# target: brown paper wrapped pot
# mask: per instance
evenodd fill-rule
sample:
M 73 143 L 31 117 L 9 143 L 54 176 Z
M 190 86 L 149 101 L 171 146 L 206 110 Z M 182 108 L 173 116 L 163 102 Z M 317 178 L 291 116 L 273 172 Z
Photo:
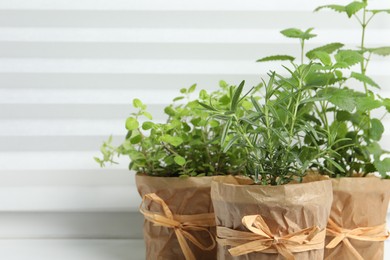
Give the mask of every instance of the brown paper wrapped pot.
M 350 230 L 361 227 L 371 227 L 381 225 L 386 222 L 386 218 L 390 195 L 390 180 L 385 180 L 375 177 L 352 177 L 346 178 L 332 179 L 334 200 L 332 206 L 330 218 L 340 227 Z M 384 257 L 384 242 L 374 242 L 358 241 L 350 238 L 349 241 L 363 259 L 376 260 L 382 260 Z M 326 259 L 333 260 L 346 259 L 344 260 L 357 259 L 344 244 L 340 243 L 334 248 L 325 250 Z M 333 237 L 327 237 L 326 243 L 329 243 Z
M 329 215 L 332 201 L 332 188 L 330 180 L 317 181 L 306 183 L 277 186 L 244 185 L 242 180 L 236 178 L 236 183 L 230 178 L 216 178 L 212 185 L 211 195 L 216 216 L 216 225 L 240 231 L 247 231 L 241 221 L 244 216 L 251 215 L 261 215 L 269 227 L 271 232 L 276 235 L 286 235 L 314 226 L 318 226 L 321 230 L 325 229 Z M 284 259 L 284 257 L 278 254 L 256 252 L 234 257 L 228 252 L 229 247 L 218 242 L 218 259 L 258 259 L 267 260 Z M 323 259 L 323 249 L 317 249 L 298 253 L 294 253 L 295 259 L 303 259 L 307 260 L 318 259 Z
M 150 193 L 154 193 L 164 200 L 173 214 L 182 215 L 191 215 L 207 213 L 213 213 L 213 208 L 210 196 L 211 177 L 191 177 L 187 178 L 169 177 L 155 177 L 136 174 L 136 183 L 138 191 L 141 197 Z M 144 224 L 144 237 L 146 248 L 146 259 L 152 260 L 185 259 L 177 238 L 173 229 L 162 226 L 157 226 L 145 219 Z M 188 242 L 190 248 L 196 259 L 216 259 L 216 248 L 210 251 L 205 251 Z M 210 237 L 204 232 L 189 231 L 201 244 L 210 245 Z M 147 200 L 145 205 L 148 210 L 155 212 L 161 212 L 161 207 Z M 215 235 L 215 226 L 208 229 Z

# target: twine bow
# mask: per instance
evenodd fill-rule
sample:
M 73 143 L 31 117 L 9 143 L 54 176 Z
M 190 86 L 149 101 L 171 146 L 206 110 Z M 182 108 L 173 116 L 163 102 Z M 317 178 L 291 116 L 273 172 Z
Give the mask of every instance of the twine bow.
M 319 249 L 324 249 L 325 229 L 321 230 L 316 226 L 310 227 L 297 232 L 280 237 L 272 234 L 268 226 L 260 215 L 251 215 L 243 217 L 242 221 L 243 225 L 251 232 L 233 230 L 225 227 L 217 226 L 217 240 L 219 244 L 233 246 L 229 251 L 232 256 L 237 256 L 254 252 L 271 253 L 278 253 L 285 257 L 287 260 L 295 260 L 293 253 Z
M 209 213 L 192 215 L 174 215 L 171 211 L 166 203 L 159 196 L 154 193 L 144 195 L 140 209 L 140 211 L 148 221 L 152 222 L 154 225 L 167 227 L 169 228 L 173 228 L 178 240 L 180 246 L 186 259 L 187 260 L 196 260 L 196 259 L 188 244 L 187 240 L 191 241 L 194 245 L 203 250 L 209 251 L 213 249 L 216 244 L 214 236 L 208 229 L 208 227 L 215 226 L 215 218 L 213 213 Z M 202 244 L 190 233 L 187 231 L 205 231 L 209 236 L 212 244 L 208 246 Z M 149 211 L 145 209 L 144 204 L 147 199 L 158 204 L 162 207 L 163 214 Z
M 358 252 L 352 245 L 348 239 L 353 239 L 362 241 L 379 242 L 385 241 L 390 235 L 388 231 L 386 231 L 386 225 L 384 224 L 376 226 L 370 227 L 363 227 L 352 229 L 353 230 L 342 228 L 336 224 L 333 220 L 329 219 L 327 227 L 327 236 L 333 236 L 334 238 L 330 241 L 326 247 L 328 249 L 336 248 L 335 247 L 342 242 L 354 256 L 358 260 L 364 260 L 362 256 Z M 382 235 L 385 233 L 387 235 Z

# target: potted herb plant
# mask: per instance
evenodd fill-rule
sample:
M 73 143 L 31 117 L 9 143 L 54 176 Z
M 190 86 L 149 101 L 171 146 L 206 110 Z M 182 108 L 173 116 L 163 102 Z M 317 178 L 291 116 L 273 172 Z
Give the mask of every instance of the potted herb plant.
M 245 157 L 244 150 L 238 147 L 223 153 L 219 145 L 226 123 L 217 119 L 210 119 L 208 115 L 201 107 L 198 102 L 212 99 L 221 108 L 225 107 L 230 101 L 231 95 L 236 87 L 228 85 L 221 80 L 220 89 L 210 94 L 204 90 L 200 91 L 198 100 L 191 100 L 190 95 L 195 91 L 196 85 L 181 90 L 181 95 L 175 98 L 173 103 L 165 108 L 165 112 L 169 119 L 164 123 L 159 123 L 152 120 L 152 116 L 146 111 L 147 106 L 138 99 L 134 99 L 133 106 L 138 111 L 132 114 L 126 121 L 127 136 L 120 146 L 113 146 L 110 140 L 102 145 L 101 150 L 103 158 L 95 158 L 103 166 L 107 163 L 115 163 L 115 156 L 128 156 L 130 160 L 129 169 L 136 172 L 136 182 L 139 193 L 144 198 L 140 210 L 145 215 L 144 230 L 144 236 L 146 247 L 146 259 L 216 259 L 215 236 L 215 223 L 213 209 L 210 197 L 211 176 L 229 174 L 236 174 L 241 171 Z M 245 101 L 244 106 L 251 106 L 250 101 Z
M 244 147 L 247 157 L 244 174 L 249 178 L 216 177 L 212 184 L 211 195 L 215 211 L 217 228 L 218 259 L 323 259 L 326 228 L 332 201 L 331 181 L 310 175 L 311 181 L 305 176 L 310 165 L 321 165 L 321 158 L 332 152 L 328 149 L 322 150 L 319 145 L 307 145 L 304 138 L 308 136 L 324 135 L 312 127 L 311 123 L 306 120 L 305 116 L 312 107 L 315 99 L 310 96 L 311 88 L 304 83 L 312 65 L 297 65 L 294 72 L 289 69 L 291 77 L 287 78 L 272 72 L 268 81 L 263 84 L 262 98 L 251 95 L 252 109 L 243 114 L 239 113 L 241 101 L 246 95 L 240 98 L 242 87 L 236 89 L 228 109 L 219 109 L 211 103 L 201 104 L 216 117 L 225 120 L 230 129 L 224 133 L 229 134 L 235 137 L 221 144 L 226 152 L 235 147 Z
M 313 49 L 306 53 L 306 57 L 314 64 L 305 84 L 316 86 L 315 91 L 311 95 L 317 99 L 312 109 L 307 116 L 307 120 L 313 122 L 316 129 L 323 129 L 324 135 L 319 135 L 316 139 L 306 138 L 310 145 L 317 144 L 335 151 L 326 158 L 322 166 L 314 165 L 315 169 L 322 174 L 332 177 L 334 199 L 328 225 L 326 259 L 383 259 L 383 241 L 389 236 L 385 226 L 386 216 L 390 195 L 390 183 L 389 179 L 390 165 L 390 158 L 383 158 L 387 152 L 382 149 L 379 143 L 385 128 L 381 122 L 384 116 L 378 118 L 374 116 L 374 112 L 390 112 L 390 99 L 382 97 L 374 93 L 374 89 L 379 88 L 378 84 L 367 75 L 368 66 L 372 55 L 390 56 L 390 46 L 370 48 L 365 45 L 366 28 L 376 15 L 383 13 L 390 13 L 390 10 L 371 10 L 367 8 L 367 1 L 355 1 L 345 6 L 339 5 L 329 5 L 318 7 L 316 11 L 326 8 L 345 14 L 350 18 L 356 18 L 362 29 L 359 49 L 345 49 L 343 44 L 335 42 Z M 304 51 L 301 36 L 311 30 L 304 32 L 298 29 L 293 28 L 282 31 L 285 36 L 293 38 L 299 38 L 301 42 L 301 63 L 303 64 Z M 287 55 L 273 55 L 259 61 L 280 60 L 287 60 L 294 61 L 294 57 Z M 362 85 L 361 89 L 357 88 L 358 82 Z M 357 71 L 354 67 L 360 67 Z

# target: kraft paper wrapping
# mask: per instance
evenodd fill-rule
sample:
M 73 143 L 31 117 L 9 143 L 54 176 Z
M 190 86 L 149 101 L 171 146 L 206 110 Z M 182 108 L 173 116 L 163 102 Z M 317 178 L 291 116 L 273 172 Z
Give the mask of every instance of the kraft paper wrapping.
M 137 188 L 139 193 L 142 197 L 147 194 L 154 193 L 164 200 L 174 215 L 193 215 L 207 213 L 213 213 L 213 208 L 210 196 L 210 189 L 212 177 L 193 177 L 185 178 L 171 177 L 157 177 L 147 176 L 136 174 L 136 180 Z M 157 226 L 145 219 L 144 224 L 144 237 L 146 248 L 146 259 L 154 260 L 177 259 L 186 259 L 180 246 L 176 235 L 174 229 L 162 226 Z M 208 251 L 203 250 L 196 246 L 192 242 L 188 242 L 189 247 L 196 259 L 216 259 L 216 247 L 212 250 Z M 196 238 L 198 242 L 204 245 L 209 245 L 213 242 L 210 240 L 210 236 L 207 232 L 187 231 Z M 161 206 L 146 199 L 145 204 L 146 209 L 153 212 L 162 212 Z M 209 231 L 215 235 L 215 227 L 210 227 Z
M 332 186 L 330 180 L 315 181 L 306 183 L 282 185 L 283 186 L 269 186 L 251 185 L 249 180 L 229 176 L 225 177 L 215 177 L 212 184 L 211 195 L 216 216 L 216 225 L 239 231 L 249 231 L 244 226 L 242 222 L 242 217 L 250 215 L 261 215 L 268 226 L 272 234 L 279 236 L 283 236 L 301 231 L 306 228 L 317 227 L 323 231 L 326 227 L 332 203 Z M 218 240 L 218 259 L 245 259 L 280 260 L 285 259 L 282 255 L 275 253 L 254 252 L 239 256 L 232 257 L 228 250 L 232 246 L 226 246 Z M 294 253 L 294 258 L 302 260 L 323 259 L 324 249 L 320 249 Z
M 356 228 L 371 227 L 381 225 L 386 222 L 386 218 L 390 195 L 390 180 L 385 180 L 375 177 L 351 177 L 349 178 L 332 179 L 334 200 L 332 206 L 330 218 L 337 225 L 343 228 L 352 230 Z M 359 241 L 354 239 L 348 239 L 353 247 L 360 255 L 363 259 L 372 260 L 382 260 L 384 257 L 384 242 Z M 342 242 L 332 249 L 325 249 L 325 253 L 326 259 L 333 260 L 353 260 L 357 259 L 347 247 Z M 334 237 L 327 237 L 326 244 L 328 244 Z M 385 230 L 383 230 L 383 235 L 385 235 Z

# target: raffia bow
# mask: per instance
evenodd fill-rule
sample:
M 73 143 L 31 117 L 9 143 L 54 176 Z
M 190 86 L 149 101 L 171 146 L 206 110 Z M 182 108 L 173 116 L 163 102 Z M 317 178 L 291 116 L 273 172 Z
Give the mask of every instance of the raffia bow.
M 331 236 L 335 237 L 326 245 L 326 249 L 330 249 L 334 248 L 342 242 L 354 256 L 356 260 L 365 260 L 352 245 L 348 239 L 353 239 L 362 241 L 379 242 L 385 241 L 390 235 L 388 231 L 386 231 L 386 225 L 384 224 L 376 226 L 370 227 L 363 227 L 352 229 L 353 230 L 342 228 L 335 223 L 332 219 L 329 219 L 327 227 L 327 236 Z M 329 256 L 325 259 L 330 259 Z M 382 235 L 385 233 L 387 235 Z
M 242 221 L 243 225 L 251 232 L 233 230 L 225 227 L 217 226 L 217 242 L 223 245 L 234 246 L 228 250 L 232 256 L 237 256 L 254 252 L 271 253 L 278 253 L 285 257 L 287 260 L 295 260 L 293 253 L 320 249 L 324 249 L 325 229 L 321 230 L 316 226 L 304 229 L 300 231 L 280 237 L 272 234 L 268 226 L 260 215 L 250 215 L 243 217 Z
M 140 209 L 140 211 L 148 221 L 152 222 L 154 225 L 167 227 L 169 228 L 173 228 L 178 240 L 180 246 L 186 259 L 189 260 L 196 260 L 196 259 L 188 244 L 187 240 L 188 240 L 200 249 L 208 251 L 213 249 L 216 245 L 216 242 L 213 234 L 209 231 L 208 227 L 215 226 L 215 220 L 214 213 L 210 213 L 191 215 L 174 215 L 171 211 L 166 203 L 159 196 L 154 193 L 144 195 Z M 202 244 L 190 233 L 187 231 L 201 231 L 205 232 L 209 235 L 212 245 L 206 246 Z M 149 211 L 145 209 L 144 204 L 147 199 L 158 204 L 162 207 L 163 214 Z

